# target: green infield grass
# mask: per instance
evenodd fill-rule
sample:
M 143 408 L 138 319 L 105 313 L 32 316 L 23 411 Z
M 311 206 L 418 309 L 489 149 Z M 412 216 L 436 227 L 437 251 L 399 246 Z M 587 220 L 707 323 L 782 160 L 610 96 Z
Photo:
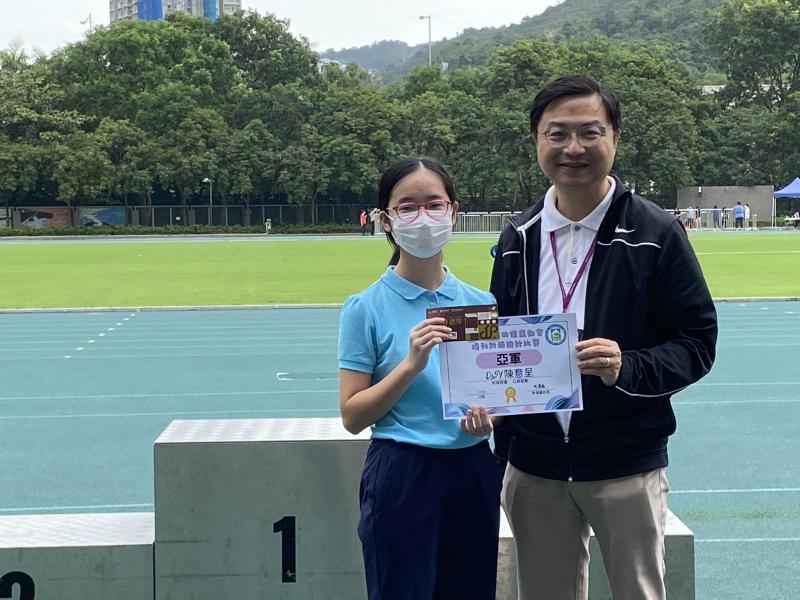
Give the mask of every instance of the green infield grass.
M 222 305 L 313 303 L 338 303 L 375 280 L 385 267 L 390 252 L 384 237 L 356 237 L 193 240 L 92 240 L 0 242 L 0 308 Z M 800 234 L 791 232 L 699 233 L 690 235 L 715 298 L 746 297 L 800 297 Z M 487 287 L 491 266 L 489 251 L 497 236 L 456 236 L 447 248 L 445 262 L 461 279 L 480 287 Z

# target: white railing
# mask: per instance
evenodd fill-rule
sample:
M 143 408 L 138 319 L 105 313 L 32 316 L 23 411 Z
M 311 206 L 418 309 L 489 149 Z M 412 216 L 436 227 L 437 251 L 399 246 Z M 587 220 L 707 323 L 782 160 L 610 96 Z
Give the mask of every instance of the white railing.
M 477 212 L 459 213 L 457 221 L 454 230 L 455 233 L 498 233 L 502 231 L 511 216 L 517 213 L 507 212 Z

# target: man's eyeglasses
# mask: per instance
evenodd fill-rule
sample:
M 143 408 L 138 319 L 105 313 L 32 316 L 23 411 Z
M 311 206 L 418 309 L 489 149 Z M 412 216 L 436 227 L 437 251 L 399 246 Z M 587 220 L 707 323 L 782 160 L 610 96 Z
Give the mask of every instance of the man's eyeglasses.
M 574 134 L 580 145 L 584 147 L 590 147 L 599 145 L 607 132 L 607 128 L 602 126 L 594 126 L 578 130 L 574 132 L 570 130 L 562 128 L 552 128 L 546 131 L 539 131 L 538 133 L 544 136 L 550 146 L 556 148 L 562 148 L 568 146 Z
M 388 209 L 394 212 L 400 220 L 409 223 L 414 222 L 418 217 L 422 208 L 425 212 L 430 218 L 436 220 L 443 220 L 450 214 L 452 205 L 451 200 L 439 199 L 433 199 L 423 204 L 419 204 L 414 202 L 404 202 Z

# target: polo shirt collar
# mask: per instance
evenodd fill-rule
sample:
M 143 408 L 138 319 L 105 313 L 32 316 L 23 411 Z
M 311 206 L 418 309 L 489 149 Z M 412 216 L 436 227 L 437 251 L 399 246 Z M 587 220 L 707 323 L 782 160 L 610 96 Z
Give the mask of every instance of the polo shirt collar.
M 389 266 L 380 278 L 381 281 L 400 296 L 408 300 L 414 300 L 425 294 L 430 294 L 430 290 L 421 287 L 397 274 L 395 270 L 394 266 Z M 456 278 L 446 266 L 446 275 L 443 281 L 435 291 L 438 295 L 443 296 L 451 300 L 455 299 L 458 287 Z
M 559 212 L 555 204 L 556 194 L 555 187 L 551 186 L 548 190 L 545 196 L 541 220 L 541 227 L 543 232 L 552 232 L 577 223 L 572 221 Z M 599 231 L 603 219 L 611 203 L 616 187 L 616 181 L 611 177 L 607 176 L 610 186 L 609 190 L 595 209 L 588 215 L 578 222 L 584 227 L 594 231 Z

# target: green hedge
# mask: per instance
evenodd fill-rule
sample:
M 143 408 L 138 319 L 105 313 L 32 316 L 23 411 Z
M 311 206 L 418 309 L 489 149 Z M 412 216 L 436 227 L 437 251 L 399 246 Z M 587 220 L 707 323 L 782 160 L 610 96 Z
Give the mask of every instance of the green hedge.
M 265 234 L 264 225 L 256 226 L 210 226 L 206 225 L 149 227 L 143 226 L 104 226 L 86 226 L 40 229 L 18 228 L 13 229 L 7 228 L 0 229 L 0 236 L 91 236 L 100 235 L 104 236 L 123 235 L 181 235 L 204 234 Z M 360 229 L 359 225 L 326 223 L 317 225 L 305 224 L 275 225 L 271 230 L 271 234 L 329 234 L 358 233 Z

